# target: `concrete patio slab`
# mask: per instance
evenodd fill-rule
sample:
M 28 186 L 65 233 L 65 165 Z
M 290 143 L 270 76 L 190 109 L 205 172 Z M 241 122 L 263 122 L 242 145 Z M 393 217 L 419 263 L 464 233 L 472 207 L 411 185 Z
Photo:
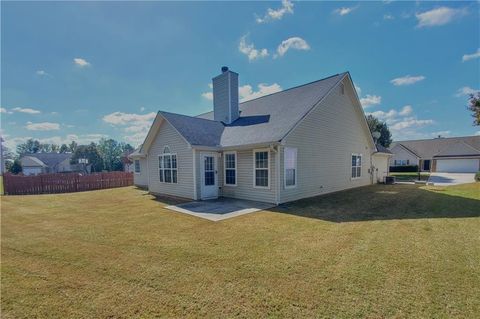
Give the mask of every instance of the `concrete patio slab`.
M 218 198 L 218 199 L 199 201 L 195 201 L 181 204 L 165 206 L 165 208 L 175 211 L 206 219 L 213 221 L 219 221 L 267 209 L 275 206 L 274 204 L 229 198 Z
M 432 183 L 436 186 L 446 186 L 462 184 L 475 182 L 474 175 L 476 174 L 472 173 L 432 173 L 429 178 L 428 183 Z

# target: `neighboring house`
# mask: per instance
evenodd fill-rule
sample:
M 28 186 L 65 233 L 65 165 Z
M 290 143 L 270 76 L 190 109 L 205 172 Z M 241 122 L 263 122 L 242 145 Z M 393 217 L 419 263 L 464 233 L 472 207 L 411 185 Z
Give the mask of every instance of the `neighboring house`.
M 22 167 L 22 171 L 24 175 L 33 175 L 49 173 L 78 172 L 90 173 L 90 165 L 83 166 L 79 164 L 69 164 L 73 153 L 33 153 L 31 154 L 23 154 L 20 159 Z
M 460 173 L 471 173 L 480 171 L 480 136 L 465 136 L 467 137 L 440 138 L 405 141 L 400 141 L 392 143 L 390 149 L 393 154 L 390 160 L 390 166 L 418 165 L 421 171 Z
M 376 149 L 366 121 L 363 110 L 349 74 L 344 73 L 238 104 L 238 74 L 224 67 L 221 74 L 213 79 L 213 111 L 195 117 L 159 111 L 141 147 L 129 156 L 135 161 L 134 183 L 146 187 L 151 193 L 177 196 L 192 199 L 210 199 L 220 196 L 268 202 L 277 204 L 317 195 L 375 183 L 388 174 L 389 151 Z

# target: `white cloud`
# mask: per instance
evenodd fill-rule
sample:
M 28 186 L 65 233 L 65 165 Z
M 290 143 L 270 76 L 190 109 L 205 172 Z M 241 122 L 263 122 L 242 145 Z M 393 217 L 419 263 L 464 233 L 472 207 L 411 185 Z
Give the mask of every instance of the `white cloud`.
M 303 39 L 299 37 L 292 37 L 285 40 L 278 46 L 277 51 L 277 55 L 281 57 L 282 56 L 290 49 L 301 50 L 309 50 L 310 48 L 309 44 Z
M 393 20 L 394 18 L 394 16 L 390 14 L 384 14 L 383 19 L 386 20 Z
M 267 57 L 269 54 L 267 49 L 259 49 L 261 50 L 255 49 L 254 43 L 248 44 L 246 42 L 246 35 L 244 35 L 240 40 L 238 48 L 240 52 L 244 54 L 248 57 L 249 61 L 252 61 L 261 58 Z
M 463 55 L 462 60 L 462 62 L 464 62 L 474 59 L 480 58 L 480 48 L 478 48 L 476 52 L 471 54 L 467 54 Z
M 410 85 L 423 80 L 427 78 L 424 76 L 413 76 L 407 75 L 405 76 L 393 79 L 390 81 L 393 85 L 397 86 Z
M 258 91 L 254 91 L 251 85 L 247 85 L 241 86 L 239 88 L 239 96 L 240 102 L 242 102 L 257 98 L 266 95 L 278 92 L 282 90 L 281 86 L 279 84 L 275 83 L 274 83 L 270 85 L 264 83 L 260 83 L 257 87 L 258 87 Z
M 27 122 L 26 128 L 27 130 L 42 131 L 58 130 L 60 129 L 60 125 L 59 123 L 45 122 L 37 123 Z
M 457 90 L 457 93 L 455 95 L 458 97 L 469 96 L 470 94 L 474 94 L 480 91 L 467 86 L 466 86 Z
M 360 99 L 360 101 L 362 105 L 363 108 L 366 108 L 373 105 L 377 105 L 381 103 L 381 96 L 371 95 L 367 94 L 366 96 Z
M 10 114 L 13 112 L 8 111 L 6 108 L 0 107 L 0 113 Z
M 103 117 L 103 121 L 110 124 L 114 126 L 122 126 L 125 133 L 129 133 L 123 137 L 127 142 L 137 144 L 141 143 L 145 138 L 152 123 L 156 116 L 155 112 L 144 114 L 139 114 L 118 112 L 114 112 Z
M 145 111 L 145 107 L 140 107 L 140 111 L 142 112 Z
M 418 119 L 413 113 L 413 107 L 410 105 L 406 105 L 399 110 L 391 109 L 388 111 L 377 111 L 365 114 L 374 116 L 380 120 L 386 122 L 392 134 L 393 138 L 397 140 L 402 139 L 408 139 L 428 137 L 437 136 L 432 133 L 427 134 L 419 132 L 418 130 L 426 126 L 434 124 L 434 121 L 430 119 Z M 444 132 L 435 132 L 435 134 L 447 135 L 445 130 Z
M 358 95 L 360 96 L 362 91 L 360 87 L 356 85 L 354 85 Z
M 440 7 L 424 12 L 415 14 L 418 21 L 417 27 L 421 28 L 422 27 L 426 27 L 439 26 L 444 25 L 452 21 L 457 18 L 458 18 L 467 14 L 467 10 L 464 8 L 460 9 L 456 9 L 447 7 Z
M 435 123 L 434 122 L 434 121 L 429 119 L 427 120 L 419 120 L 415 118 L 407 118 L 392 125 L 391 128 L 393 130 L 400 130 L 412 127 L 418 127 L 427 125 Z
M 36 73 L 38 76 L 48 76 L 51 75 L 44 70 L 37 70 Z
M 211 92 L 205 92 L 201 94 L 203 98 L 207 99 L 208 100 L 213 101 L 213 93 Z
M 476 136 L 480 136 L 480 131 L 478 131 L 473 134 Z
M 114 112 L 103 117 L 103 121 L 110 124 L 115 125 L 121 125 L 136 124 L 151 123 L 156 116 L 155 112 L 144 114 L 125 113 L 121 112 Z
M 34 114 L 38 114 L 42 113 L 38 110 L 30 108 L 24 108 L 16 107 L 12 109 L 10 110 L 12 111 L 19 112 L 21 113 Z
M 402 109 L 399 113 L 399 115 L 403 116 L 407 116 L 411 114 L 413 111 L 413 110 L 412 106 L 408 105 L 407 105 L 402 108 Z
M 248 84 L 239 87 L 239 101 L 242 102 L 260 97 L 266 95 L 278 92 L 282 90 L 281 86 L 276 83 L 270 85 L 263 83 L 257 85 L 258 90 L 254 91 L 252 86 Z M 203 98 L 209 100 L 213 100 L 213 92 L 205 92 L 201 94 Z
M 343 7 L 341 8 L 335 9 L 333 12 L 342 16 L 346 15 L 350 13 L 357 8 L 355 7 Z
M 74 58 L 73 60 L 74 64 L 81 68 L 88 67 L 92 65 L 89 62 L 82 58 Z
M 294 6 L 292 2 L 288 0 L 282 0 L 282 5 L 283 6 L 278 9 L 274 9 L 268 8 L 266 13 L 263 18 L 259 17 L 256 18 L 256 22 L 259 23 L 266 23 L 274 20 L 278 20 L 282 19 L 285 14 L 290 13 L 288 14 L 293 14 L 293 6 Z

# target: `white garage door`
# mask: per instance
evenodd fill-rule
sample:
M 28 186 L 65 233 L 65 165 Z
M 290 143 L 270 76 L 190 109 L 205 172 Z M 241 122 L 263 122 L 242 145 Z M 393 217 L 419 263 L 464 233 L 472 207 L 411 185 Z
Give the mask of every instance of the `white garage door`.
M 479 159 L 451 159 L 449 160 L 437 160 L 436 170 L 437 172 L 460 173 L 473 173 L 479 171 Z

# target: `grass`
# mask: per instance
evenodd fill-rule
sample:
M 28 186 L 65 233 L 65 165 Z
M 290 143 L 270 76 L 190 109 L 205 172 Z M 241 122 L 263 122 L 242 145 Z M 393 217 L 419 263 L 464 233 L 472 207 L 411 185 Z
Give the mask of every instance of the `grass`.
M 392 173 L 391 171 L 390 175 L 395 177 L 397 181 L 414 181 L 418 180 L 418 173 L 412 172 L 396 172 Z M 424 181 L 428 180 L 430 174 L 429 173 L 421 172 L 420 176 L 420 180 Z
M 441 188 L 412 185 L 376 185 L 286 204 L 271 210 L 242 216 L 220 222 L 213 222 L 163 209 L 163 204 L 144 192 L 133 188 L 125 188 L 70 194 L 31 196 L 10 196 L 2 198 L 1 249 L 1 271 L 2 318 L 67 318 L 226 317 L 259 317 L 416 318 L 472 318 L 480 315 L 480 183 Z

